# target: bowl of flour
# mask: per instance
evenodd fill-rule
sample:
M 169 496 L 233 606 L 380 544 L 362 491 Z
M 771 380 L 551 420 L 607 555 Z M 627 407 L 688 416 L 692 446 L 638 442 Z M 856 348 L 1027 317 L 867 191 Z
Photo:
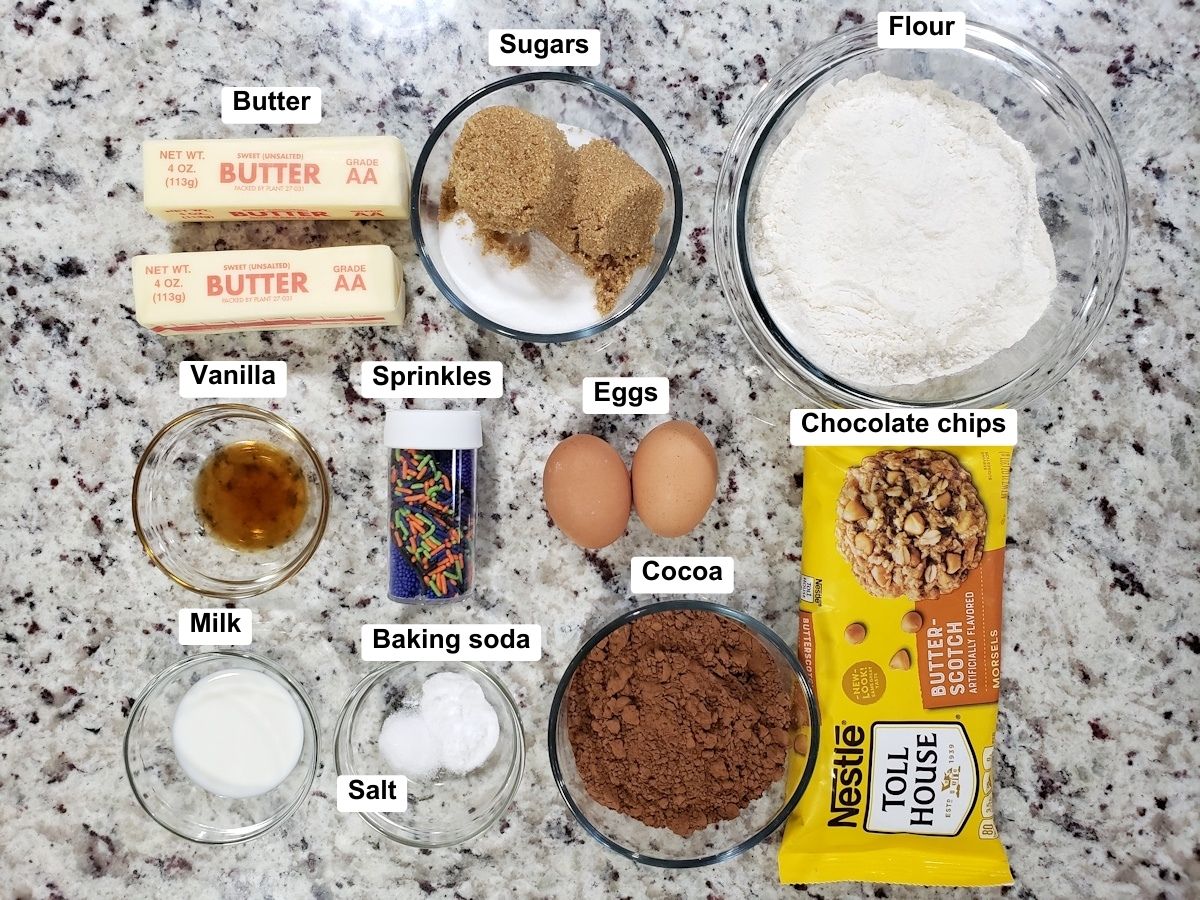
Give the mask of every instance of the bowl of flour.
M 993 29 L 969 22 L 965 50 L 878 49 L 873 25 L 837 36 L 792 62 L 753 100 L 735 134 L 719 179 L 714 231 L 718 269 L 734 316 L 763 360 L 787 383 L 814 402 L 833 406 L 1012 406 L 1029 401 L 1056 383 L 1096 339 L 1122 275 L 1127 239 L 1127 199 L 1120 161 L 1107 128 L 1093 104 L 1064 71 L 1034 48 Z

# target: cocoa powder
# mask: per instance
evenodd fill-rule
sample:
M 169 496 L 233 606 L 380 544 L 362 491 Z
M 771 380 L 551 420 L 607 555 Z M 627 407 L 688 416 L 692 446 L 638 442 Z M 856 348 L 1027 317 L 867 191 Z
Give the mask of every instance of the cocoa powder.
M 612 632 L 592 649 L 573 676 L 566 695 L 568 734 L 579 776 L 592 799 L 653 827 L 663 827 L 685 836 L 712 823 L 734 818 L 783 774 L 792 719 L 789 684 L 761 640 L 739 624 L 709 611 L 670 610 L 646 615 Z

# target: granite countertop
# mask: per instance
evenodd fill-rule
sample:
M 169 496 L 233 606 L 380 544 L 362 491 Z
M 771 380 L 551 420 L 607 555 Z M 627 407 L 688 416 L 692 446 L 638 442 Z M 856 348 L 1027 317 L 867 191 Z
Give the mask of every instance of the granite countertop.
M 640 868 L 605 851 L 582 832 L 554 791 L 546 755 L 546 717 L 557 675 L 586 633 L 631 605 L 627 561 L 632 554 L 713 552 L 738 558 L 736 604 L 795 639 L 801 454 L 788 448 L 783 427 L 795 396 L 765 373 L 726 309 L 713 264 L 710 223 L 715 175 L 737 119 L 760 84 L 802 49 L 875 13 L 840 4 L 629 4 L 582 0 L 567 12 L 530 0 L 499 16 L 458 0 L 309 0 L 286 12 L 273 4 L 20 0 L 0 20 L 0 276 L 3 371 L 0 417 L 0 896 L 20 898 L 247 897 L 565 897 L 602 895 L 661 898 L 968 896 L 968 892 L 854 885 L 779 887 L 774 872 L 778 837 L 725 866 L 677 873 Z M 968 13 L 1037 43 L 1080 82 L 1109 121 L 1122 153 L 1131 194 L 1132 246 L 1125 278 L 1102 336 L 1063 382 L 1022 413 L 1022 439 L 1011 483 L 997 821 L 1017 880 L 1007 897 L 1200 897 L 1200 689 L 1198 426 L 1197 190 L 1200 17 L 1193 4 L 968 4 Z M 268 404 L 303 429 L 329 459 L 335 500 L 326 540 L 313 562 L 288 585 L 257 600 L 255 647 L 294 671 L 314 695 L 326 740 L 348 690 L 367 671 L 354 642 L 364 621 L 541 622 L 545 659 L 494 667 L 521 703 L 529 756 L 525 781 L 501 826 L 460 848 L 422 853 L 392 844 L 334 806 L 331 752 L 308 802 L 286 826 L 247 846 L 193 846 L 161 830 L 135 805 L 121 765 L 121 737 L 133 698 L 152 675 L 183 655 L 173 630 L 177 609 L 193 602 L 148 563 L 132 531 L 129 500 L 134 464 L 157 428 L 193 404 L 178 397 L 177 366 L 183 358 L 287 358 L 293 378 L 288 398 Z M 505 73 L 485 65 L 489 26 L 601 27 L 605 60 L 593 74 L 633 96 L 663 128 L 685 178 L 685 225 L 672 272 L 647 305 L 620 328 L 591 341 L 557 347 L 520 344 L 482 332 L 439 298 L 417 260 L 406 223 L 164 225 L 141 210 L 141 141 L 148 137 L 211 137 L 251 132 L 219 123 L 220 84 L 316 84 L 325 90 L 325 121 L 294 134 L 397 134 L 414 157 L 437 119 L 467 92 Z M 488 422 L 479 596 L 444 613 L 406 614 L 381 597 L 384 510 L 379 439 L 384 405 L 358 397 L 350 382 L 362 358 L 473 358 L 504 361 L 507 396 L 483 405 Z M 716 508 L 689 541 L 665 543 L 638 526 L 601 553 L 582 553 L 552 531 L 540 506 L 540 465 L 562 434 L 595 427 L 578 409 L 579 379 L 605 371 L 671 375 L 673 414 L 698 422 L 716 441 L 724 472 Z M 162 341 L 134 323 L 128 260 L 138 252 L 337 243 L 393 243 L 405 264 L 410 309 L 404 329 L 286 332 Z M 626 454 L 646 423 L 613 417 L 608 436 Z

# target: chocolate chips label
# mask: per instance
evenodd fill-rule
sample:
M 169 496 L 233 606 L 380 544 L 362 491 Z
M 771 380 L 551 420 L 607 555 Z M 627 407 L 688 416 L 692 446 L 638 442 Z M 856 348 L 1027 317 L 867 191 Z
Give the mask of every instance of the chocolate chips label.
M 488 50 L 489 64 L 493 66 L 595 66 L 600 64 L 600 31 L 596 29 L 491 29 L 488 38 Z
M 435 662 L 452 660 L 481 662 L 538 661 L 542 655 L 541 626 L 533 624 L 507 625 L 492 624 L 478 625 L 421 625 L 370 624 L 361 626 L 361 657 L 367 661 L 420 661 Z
M 195 361 L 180 362 L 179 375 L 179 389 L 181 397 L 191 399 L 226 398 L 257 399 L 284 398 L 287 392 L 287 363 L 282 361 L 233 362 Z
M 633 557 L 631 561 L 631 591 L 636 594 L 730 594 L 734 589 L 734 561 L 732 557 Z
M 920 409 L 897 408 L 886 410 L 853 410 L 793 409 L 790 418 L 790 438 L 792 446 L 871 446 L 914 443 L 928 445 L 967 446 L 1015 446 L 1018 438 L 1018 415 L 1016 410 L 924 408 Z
M 221 90 L 221 118 L 225 124 L 318 124 L 322 117 L 322 98 L 321 89 L 317 87 L 249 86 L 224 86 Z
M 497 361 L 467 362 L 414 361 L 410 362 L 388 361 L 364 361 L 361 367 L 359 393 L 364 397 L 375 399 L 390 399 L 501 398 L 504 390 L 503 364 Z
M 964 12 L 917 11 L 913 12 L 880 11 L 877 18 L 878 46 L 882 48 L 906 48 L 923 49 L 946 48 L 965 48 L 966 18 Z
M 339 775 L 337 779 L 337 807 L 340 812 L 404 812 L 407 807 L 407 780 L 404 776 L 396 775 L 356 776 L 348 775 Z
M 178 611 L 177 634 L 181 645 L 188 646 L 248 645 L 252 643 L 252 609 L 213 609 L 185 608 Z
M 583 380 L 582 391 L 582 411 L 589 414 L 669 414 L 669 380 L 665 377 L 590 377 Z

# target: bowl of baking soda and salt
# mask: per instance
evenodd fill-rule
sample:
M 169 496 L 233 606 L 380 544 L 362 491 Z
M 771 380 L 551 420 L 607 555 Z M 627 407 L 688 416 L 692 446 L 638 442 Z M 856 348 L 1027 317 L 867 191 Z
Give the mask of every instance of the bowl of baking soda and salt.
M 391 663 L 377 668 L 359 682 L 342 708 L 334 737 L 335 763 L 338 776 L 404 776 L 408 799 L 403 810 L 359 813 L 370 827 L 398 843 L 424 849 L 454 846 L 482 834 L 497 822 L 511 803 L 523 774 L 525 756 L 524 737 L 515 699 L 503 684 L 482 666 L 465 662 L 408 662 Z
M 1112 304 L 1123 270 L 1127 246 L 1127 191 L 1113 138 L 1095 106 L 1065 70 L 1029 44 L 988 26 L 967 22 L 964 49 L 881 49 L 874 24 L 852 30 L 818 45 L 781 69 L 747 107 L 723 162 L 715 205 L 715 251 L 721 281 L 733 315 L 766 365 L 801 395 L 818 405 L 856 407 L 921 406 L 988 407 L 1022 405 L 1051 387 L 1080 359 L 1096 337 Z

